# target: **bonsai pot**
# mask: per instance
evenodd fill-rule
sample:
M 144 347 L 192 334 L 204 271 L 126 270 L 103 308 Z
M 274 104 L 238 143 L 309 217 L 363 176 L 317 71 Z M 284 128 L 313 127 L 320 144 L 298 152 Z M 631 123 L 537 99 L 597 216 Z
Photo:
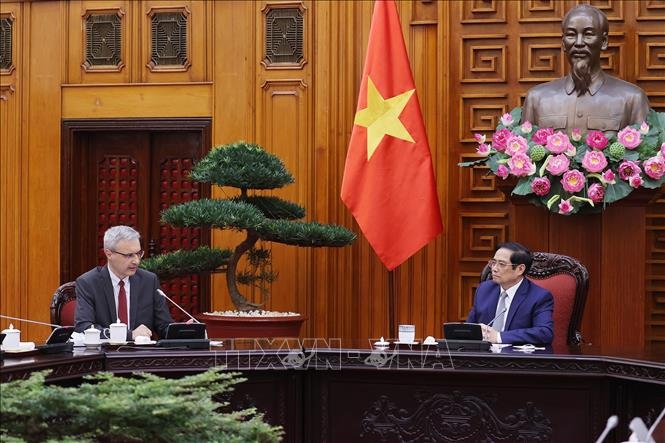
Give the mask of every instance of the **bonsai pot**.
M 298 337 L 302 324 L 307 318 L 301 315 L 295 316 L 257 317 L 243 316 L 225 316 L 204 314 L 200 314 L 195 317 L 200 321 L 206 324 L 207 331 L 209 338 L 253 338 L 276 337 Z

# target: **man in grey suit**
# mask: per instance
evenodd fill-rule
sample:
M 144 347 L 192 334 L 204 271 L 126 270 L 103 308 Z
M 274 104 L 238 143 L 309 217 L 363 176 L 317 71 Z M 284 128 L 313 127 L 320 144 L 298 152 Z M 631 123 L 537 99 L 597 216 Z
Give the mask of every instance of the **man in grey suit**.
M 163 338 L 167 327 L 173 320 L 168 310 L 163 296 L 157 293 L 159 281 L 155 274 L 139 268 L 140 261 L 143 256 L 140 241 L 140 234 L 129 226 L 113 226 L 106 231 L 104 237 L 104 252 L 107 258 L 107 266 L 97 267 L 80 276 L 76 281 L 76 321 L 75 328 L 77 332 L 82 332 L 92 326 L 100 330 L 107 328 L 118 319 L 129 326 L 127 338 L 132 340 L 139 336 L 151 337 L 155 333 Z
M 632 84 L 604 73 L 601 64 L 601 52 L 608 47 L 609 20 L 601 10 L 583 3 L 568 11 L 562 22 L 562 46 L 570 65 L 570 74 L 556 80 L 541 84 L 529 90 L 524 106 L 521 121 L 528 121 L 540 127 L 550 127 L 556 130 L 563 130 L 571 134 L 573 129 L 579 129 L 584 133 L 592 130 L 617 132 L 627 126 L 644 122 L 649 111 L 648 98 L 642 89 Z

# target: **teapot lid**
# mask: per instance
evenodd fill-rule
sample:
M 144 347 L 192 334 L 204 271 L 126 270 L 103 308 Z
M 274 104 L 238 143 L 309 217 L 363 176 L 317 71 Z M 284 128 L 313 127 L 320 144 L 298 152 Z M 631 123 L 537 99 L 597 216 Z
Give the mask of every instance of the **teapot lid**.
M 15 328 L 14 327 L 12 323 L 11 322 L 8 329 L 1 330 L 3 334 L 14 333 L 20 333 L 20 330 L 19 330 Z
M 111 326 L 116 325 L 120 325 L 127 326 L 118 318 L 115 323 L 112 323 Z

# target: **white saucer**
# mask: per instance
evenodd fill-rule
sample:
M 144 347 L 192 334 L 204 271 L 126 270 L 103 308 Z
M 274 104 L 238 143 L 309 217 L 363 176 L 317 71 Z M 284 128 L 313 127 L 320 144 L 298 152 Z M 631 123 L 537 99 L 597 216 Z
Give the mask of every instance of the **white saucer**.
M 102 341 L 100 341 L 96 343 L 84 343 L 85 347 L 88 348 L 96 348 L 101 346 L 102 345 Z
M 390 345 L 390 342 L 386 341 L 382 342 L 380 341 L 376 341 L 378 342 L 374 342 L 374 346 L 378 346 L 382 347 L 386 346 L 386 347 Z
M 152 345 L 156 344 L 156 341 L 154 340 L 150 340 L 146 342 L 141 342 L 141 343 L 134 341 L 134 343 L 132 344 L 139 346 Z
M 394 344 L 409 345 L 416 345 L 420 343 L 418 341 L 410 342 L 405 342 L 395 341 Z
M 17 353 L 28 352 L 33 350 L 36 348 L 34 342 L 20 342 L 18 347 L 12 348 L 8 348 L 4 346 L 0 346 L 0 349 L 8 353 Z
M 117 346 L 121 345 L 125 345 L 129 342 L 125 341 L 117 342 L 111 341 L 106 342 L 110 345 Z

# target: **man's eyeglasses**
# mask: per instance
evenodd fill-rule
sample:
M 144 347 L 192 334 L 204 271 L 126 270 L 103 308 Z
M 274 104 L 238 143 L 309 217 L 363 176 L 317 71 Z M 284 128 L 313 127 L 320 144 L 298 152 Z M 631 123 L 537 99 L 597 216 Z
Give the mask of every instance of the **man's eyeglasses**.
M 488 266 L 491 268 L 497 267 L 499 269 L 504 269 L 510 266 L 514 269 L 517 264 L 510 263 L 502 261 L 498 261 L 494 259 L 490 259 L 488 262 Z
M 142 259 L 144 255 L 144 251 L 142 250 L 132 253 L 124 253 L 117 251 L 113 250 L 109 250 L 112 252 L 120 255 L 127 259 L 132 259 L 135 257 L 139 259 Z

